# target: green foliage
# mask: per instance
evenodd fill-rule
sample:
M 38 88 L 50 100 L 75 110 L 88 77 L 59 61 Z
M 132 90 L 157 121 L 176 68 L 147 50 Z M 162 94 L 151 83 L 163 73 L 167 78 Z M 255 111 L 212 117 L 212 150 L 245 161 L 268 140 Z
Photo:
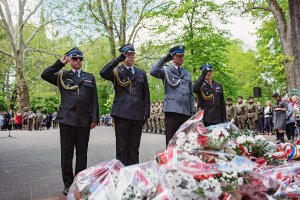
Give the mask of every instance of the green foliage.
M 7 111 L 8 107 L 6 102 L 4 98 L 0 96 L 0 111 Z
M 260 71 L 263 74 L 264 78 L 262 81 L 264 84 L 265 91 L 269 91 L 268 94 L 269 95 L 275 91 L 276 91 L 282 94 L 286 94 L 287 92 L 286 78 L 285 73 L 284 62 L 292 59 L 283 55 L 282 49 L 279 38 L 278 32 L 276 31 L 276 27 L 274 19 L 270 19 L 263 22 L 262 26 L 258 29 L 257 33 L 259 37 L 257 44 L 258 52 L 257 60 L 259 61 Z
M 31 108 L 34 112 L 37 110 L 41 110 L 42 113 L 52 113 L 58 111 L 59 101 L 60 103 L 58 95 L 56 95 L 48 93 L 44 93 L 44 94 L 36 96 L 31 96 L 30 102 Z

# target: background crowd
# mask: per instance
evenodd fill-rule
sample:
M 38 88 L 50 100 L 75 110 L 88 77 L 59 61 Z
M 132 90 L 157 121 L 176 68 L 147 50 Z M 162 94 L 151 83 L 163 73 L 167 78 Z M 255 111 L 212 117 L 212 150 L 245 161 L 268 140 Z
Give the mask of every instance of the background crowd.
M 226 98 L 226 110 L 227 114 L 226 118 L 228 122 L 231 121 L 235 123 L 240 129 L 246 129 L 257 130 L 260 134 L 271 135 L 276 134 L 278 140 L 283 139 L 278 136 L 278 131 L 281 130 L 289 142 L 300 139 L 300 110 L 298 102 L 298 96 L 286 97 L 281 98 L 280 95 L 275 93 L 275 95 L 273 95 L 274 101 L 268 100 L 263 103 L 259 101 L 255 102 L 253 97 L 249 97 L 246 101 L 240 95 L 235 102 L 230 98 Z M 43 113 L 38 110 L 35 112 L 28 110 L 22 115 L 20 111 L 13 112 L 12 110 L 9 111 L 0 111 L 0 130 L 20 130 L 22 129 L 31 131 L 34 130 L 39 130 L 50 129 L 50 127 L 57 128 L 57 124 L 55 121 L 56 113 Z M 146 122 L 144 126 L 143 132 L 164 134 L 164 123 L 163 102 L 153 102 L 151 105 L 151 113 L 150 117 Z M 114 122 L 112 117 L 109 114 L 101 115 L 99 126 L 113 126 Z M 278 108 L 285 108 L 285 111 L 277 111 Z
M 300 111 L 298 101 L 298 96 L 286 97 L 282 98 L 277 92 L 272 96 L 275 102 L 273 105 L 271 100 L 267 100 L 264 105 L 260 101 L 254 102 L 254 98 L 249 97 L 247 103 L 242 97 L 238 97 L 236 105 L 234 104 L 231 98 L 226 98 L 227 121 L 233 121 L 239 128 L 244 129 L 250 129 L 257 130 L 261 134 L 267 134 L 269 135 L 276 134 L 277 140 L 283 142 L 285 137 L 291 142 L 299 138 L 300 115 Z
M 11 109 L 10 111 L 0 111 L 0 130 L 13 130 L 11 129 L 20 130 L 24 129 L 30 131 L 35 130 L 39 130 L 50 129 L 50 127 L 57 128 L 57 123 L 55 122 L 56 112 L 54 113 L 42 113 L 39 109 L 35 112 L 28 110 L 26 111 L 22 114 L 19 110 L 15 112 L 14 113 Z

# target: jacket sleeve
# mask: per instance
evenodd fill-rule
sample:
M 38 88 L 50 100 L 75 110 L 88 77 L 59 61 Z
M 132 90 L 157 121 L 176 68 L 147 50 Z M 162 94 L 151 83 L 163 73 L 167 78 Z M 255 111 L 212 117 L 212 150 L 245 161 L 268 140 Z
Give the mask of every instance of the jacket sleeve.
M 286 112 L 287 114 L 286 113 L 286 118 L 287 120 L 291 118 L 289 117 L 292 117 L 293 113 L 293 108 L 291 104 L 287 104 L 288 106 L 287 105 L 288 109 Z
M 96 84 L 95 78 L 93 75 L 93 92 L 92 96 L 93 95 L 91 104 L 92 118 L 92 123 L 97 123 L 98 125 L 99 121 L 99 111 L 98 96 Z
M 162 69 L 166 62 L 165 62 L 164 58 L 161 58 L 152 68 L 150 72 L 150 74 L 154 77 L 162 79 L 164 79 L 165 75 L 164 69 Z
M 60 60 L 57 60 L 55 64 L 45 69 L 41 75 L 41 78 L 50 83 L 57 86 L 57 72 L 65 66 Z
M 195 114 L 196 110 L 195 112 L 194 102 L 193 89 L 192 83 L 190 80 L 190 102 L 191 106 L 190 104 L 191 108 L 191 113 L 190 114 L 191 116 Z
M 108 80 L 113 81 L 114 79 L 113 71 L 116 66 L 118 66 L 118 65 L 120 62 L 116 59 L 115 59 L 111 61 L 103 67 L 100 71 L 100 76 L 105 79 Z
M 202 74 L 195 83 L 193 87 L 193 92 L 197 94 L 201 93 L 200 92 L 200 88 L 201 88 L 204 81 L 204 77 L 205 78 Z
M 143 99 L 145 107 L 145 115 L 148 119 L 150 116 L 150 94 L 149 89 L 148 82 L 146 74 L 144 75 L 145 83 L 143 87 Z
M 226 121 L 226 108 L 225 103 L 224 94 L 222 91 L 221 100 L 221 121 L 224 122 Z M 222 90 L 223 92 L 223 87 Z

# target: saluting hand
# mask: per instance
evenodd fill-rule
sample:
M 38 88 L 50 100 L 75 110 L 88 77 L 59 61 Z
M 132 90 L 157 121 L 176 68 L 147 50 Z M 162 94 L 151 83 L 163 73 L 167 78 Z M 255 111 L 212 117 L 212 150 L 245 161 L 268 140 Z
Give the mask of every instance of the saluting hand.
M 205 78 L 208 72 L 208 70 L 204 70 L 202 73 L 202 76 Z
M 70 56 L 65 55 L 64 57 L 59 60 L 64 64 L 67 64 L 70 58 L 68 57 Z
M 116 58 L 119 62 L 123 62 L 126 58 L 125 54 L 121 53 L 123 54 L 118 55 L 120 56 Z
M 164 57 L 164 61 L 167 62 L 171 61 L 173 58 L 175 56 L 169 53 Z
M 97 123 L 91 123 L 90 129 L 92 129 L 96 127 L 97 125 Z

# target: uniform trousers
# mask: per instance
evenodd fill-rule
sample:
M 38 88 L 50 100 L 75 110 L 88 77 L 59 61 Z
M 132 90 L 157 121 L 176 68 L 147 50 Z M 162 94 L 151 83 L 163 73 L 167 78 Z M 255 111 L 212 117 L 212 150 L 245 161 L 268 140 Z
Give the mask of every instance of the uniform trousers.
M 144 120 L 134 120 L 116 117 L 114 117 L 115 126 L 116 148 L 116 159 L 120 160 L 125 166 L 131 165 L 140 163 L 139 162 L 139 150 L 141 137 L 143 126 L 145 122 Z
M 166 142 L 166 146 L 168 146 L 169 142 L 181 125 L 185 122 L 191 117 L 189 116 L 177 113 L 169 112 L 165 112 L 165 128 Z
M 59 123 L 60 133 L 61 156 L 61 165 L 63 181 L 66 188 L 69 188 L 71 185 L 75 176 L 82 170 L 86 169 L 87 163 L 87 157 L 88 145 L 90 133 L 90 127 L 80 127 L 63 124 Z M 74 146 L 76 150 L 76 155 L 75 174 L 73 174 L 73 167 L 72 167 L 74 151 Z
M 291 123 L 286 124 L 286 133 L 288 140 L 293 140 L 295 135 L 295 122 L 291 122 Z

